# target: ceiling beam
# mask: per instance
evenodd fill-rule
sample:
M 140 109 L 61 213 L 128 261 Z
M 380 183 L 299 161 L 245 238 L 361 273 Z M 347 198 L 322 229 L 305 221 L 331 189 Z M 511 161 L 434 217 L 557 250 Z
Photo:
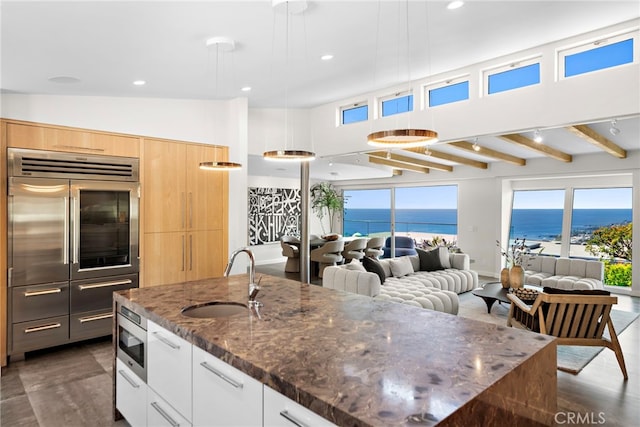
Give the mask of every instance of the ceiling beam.
M 441 171 L 450 172 L 454 171 L 452 166 L 418 159 L 412 157 L 404 156 L 384 151 L 378 151 L 376 152 L 372 152 L 366 153 L 371 156 L 400 162 L 412 165 L 415 165 Z
M 487 147 L 481 146 L 476 144 L 479 150 L 474 149 L 474 143 L 466 141 L 458 141 L 454 142 L 450 142 L 447 144 L 456 148 L 476 154 L 501 160 L 518 166 L 522 166 L 526 165 L 526 159 L 507 154 L 503 152 L 497 151 Z
M 627 157 L 627 153 L 624 149 L 586 125 L 574 125 L 566 128 L 567 130 L 580 137 L 599 148 L 614 156 L 622 159 Z
M 567 163 L 572 162 L 572 156 L 559 150 L 553 148 L 541 143 L 537 143 L 531 139 L 518 134 L 506 134 L 499 137 L 507 141 L 543 154 L 547 156 Z
M 441 159 L 482 169 L 487 169 L 489 165 L 485 162 L 482 162 L 438 151 L 433 150 L 429 148 L 418 147 L 416 148 L 407 148 L 403 150 L 406 151 L 415 153 L 430 157 Z M 428 154 L 425 154 L 425 151 L 428 151 Z
M 392 167 L 396 169 L 399 169 L 412 171 L 427 174 L 428 174 L 430 169 L 414 165 L 411 165 L 404 163 L 377 157 L 369 156 L 369 162 L 371 163 L 383 165 Z

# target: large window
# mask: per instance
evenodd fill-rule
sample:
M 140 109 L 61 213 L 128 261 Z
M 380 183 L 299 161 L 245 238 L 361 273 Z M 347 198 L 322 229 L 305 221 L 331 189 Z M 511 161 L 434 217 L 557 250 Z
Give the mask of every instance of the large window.
M 605 262 L 605 284 L 616 286 L 631 286 L 632 204 L 632 188 L 599 188 L 597 189 L 575 189 L 573 195 L 573 207 L 571 215 L 571 234 L 569 255 L 573 257 L 600 258 Z
M 546 255 L 560 255 L 562 232 L 564 200 L 564 190 L 528 190 L 514 192 L 509 235 L 510 244 L 516 239 L 524 239 L 527 246 L 536 252 L 543 248 L 542 253 Z
M 343 235 L 348 236 L 358 235 L 371 236 L 383 235 L 388 237 L 394 229 L 396 234 L 413 237 L 418 245 L 426 241 L 432 241 L 434 237 L 443 238 L 449 243 L 455 243 L 457 239 L 457 185 L 445 186 L 410 187 L 370 190 L 345 190 L 344 195 L 347 202 L 344 214 Z
M 594 259 L 602 260 L 605 265 L 605 274 L 604 281 L 606 285 L 631 287 L 632 249 L 632 187 L 578 188 L 568 187 L 556 190 L 515 190 L 513 194 L 509 239 L 510 243 L 517 239 L 525 239 L 525 243 L 531 250 L 544 256 L 568 256 L 573 258 Z
M 343 236 L 349 236 L 359 235 L 368 236 L 389 235 L 391 230 L 391 201 L 390 197 L 391 193 L 391 189 L 378 189 L 374 190 L 344 190 L 345 208 L 343 216 Z

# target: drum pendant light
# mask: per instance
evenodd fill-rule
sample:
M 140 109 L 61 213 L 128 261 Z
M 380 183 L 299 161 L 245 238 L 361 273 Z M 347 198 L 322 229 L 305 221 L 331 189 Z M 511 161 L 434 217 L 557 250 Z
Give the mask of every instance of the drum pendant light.
M 285 85 L 284 90 L 285 94 L 284 119 L 284 128 L 285 145 L 284 149 L 264 151 L 263 156 L 264 160 L 277 161 L 307 162 L 315 159 L 315 153 L 307 150 L 289 149 L 287 146 L 289 132 L 288 123 L 288 76 L 285 76 Z M 307 2 L 303 0 L 292 1 L 290 0 L 273 0 L 272 5 L 273 9 L 285 7 L 284 13 L 286 17 L 285 20 L 286 25 L 285 36 L 285 72 L 289 73 L 289 15 L 301 13 L 307 8 Z
M 206 42 L 207 47 L 215 46 L 216 50 L 216 59 L 215 63 L 216 69 L 216 93 L 218 88 L 218 78 L 219 72 L 218 67 L 220 51 L 225 52 L 229 52 L 235 50 L 235 41 L 227 37 L 211 37 Z M 232 170 L 238 170 L 242 168 L 242 164 L 238 163 L 226 161 L 208 161 L 199 163 L 199 168 L 203 170 L 223 171 Z M 216 159 L 217 157 L 217 149 L 216 151 Z
M 438 142 L 438 134 L 435 130 L 409 128 L 378 131 L 370 133 L 367 138 L 368 145 L 385 149 L 408 148 L 425 146 Z M 405 31 L 407 47 L 407 62 L 408 84 L 411 85 L 410 61 L 409 14 L 409 1 L 405 1 Z

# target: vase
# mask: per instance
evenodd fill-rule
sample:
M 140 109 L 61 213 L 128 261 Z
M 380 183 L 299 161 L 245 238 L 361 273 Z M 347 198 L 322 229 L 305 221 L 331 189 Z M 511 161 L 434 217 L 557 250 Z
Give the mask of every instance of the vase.
M 524 269 L 519 265 L 515 265 L 511 267 L 509 273 L 509 277 L 510 287 L 515 289 L 516 288 L 522 288 L 524 285 Z
M 509 268 L 506 268 L 506 267 L 501 270 L 500 275 L 500 281 L 502 285 L 503 288 L 509 288 L 510 286 L 510 277 L 509 279 L 510 272 Z

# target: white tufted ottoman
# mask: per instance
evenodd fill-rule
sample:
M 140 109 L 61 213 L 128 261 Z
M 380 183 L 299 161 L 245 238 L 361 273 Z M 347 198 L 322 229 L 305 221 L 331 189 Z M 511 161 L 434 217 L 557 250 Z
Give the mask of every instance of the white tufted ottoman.
M 402 283 L 386 283 L 381 287 L 380 294 L 374 297 L 375 300 L 386 300 L 415 306 L 456 315 L 459 308 L 459 300 L 458 296 L 455 292 L 433 288 L 427 288 L 423 285 L 406 284 Z

